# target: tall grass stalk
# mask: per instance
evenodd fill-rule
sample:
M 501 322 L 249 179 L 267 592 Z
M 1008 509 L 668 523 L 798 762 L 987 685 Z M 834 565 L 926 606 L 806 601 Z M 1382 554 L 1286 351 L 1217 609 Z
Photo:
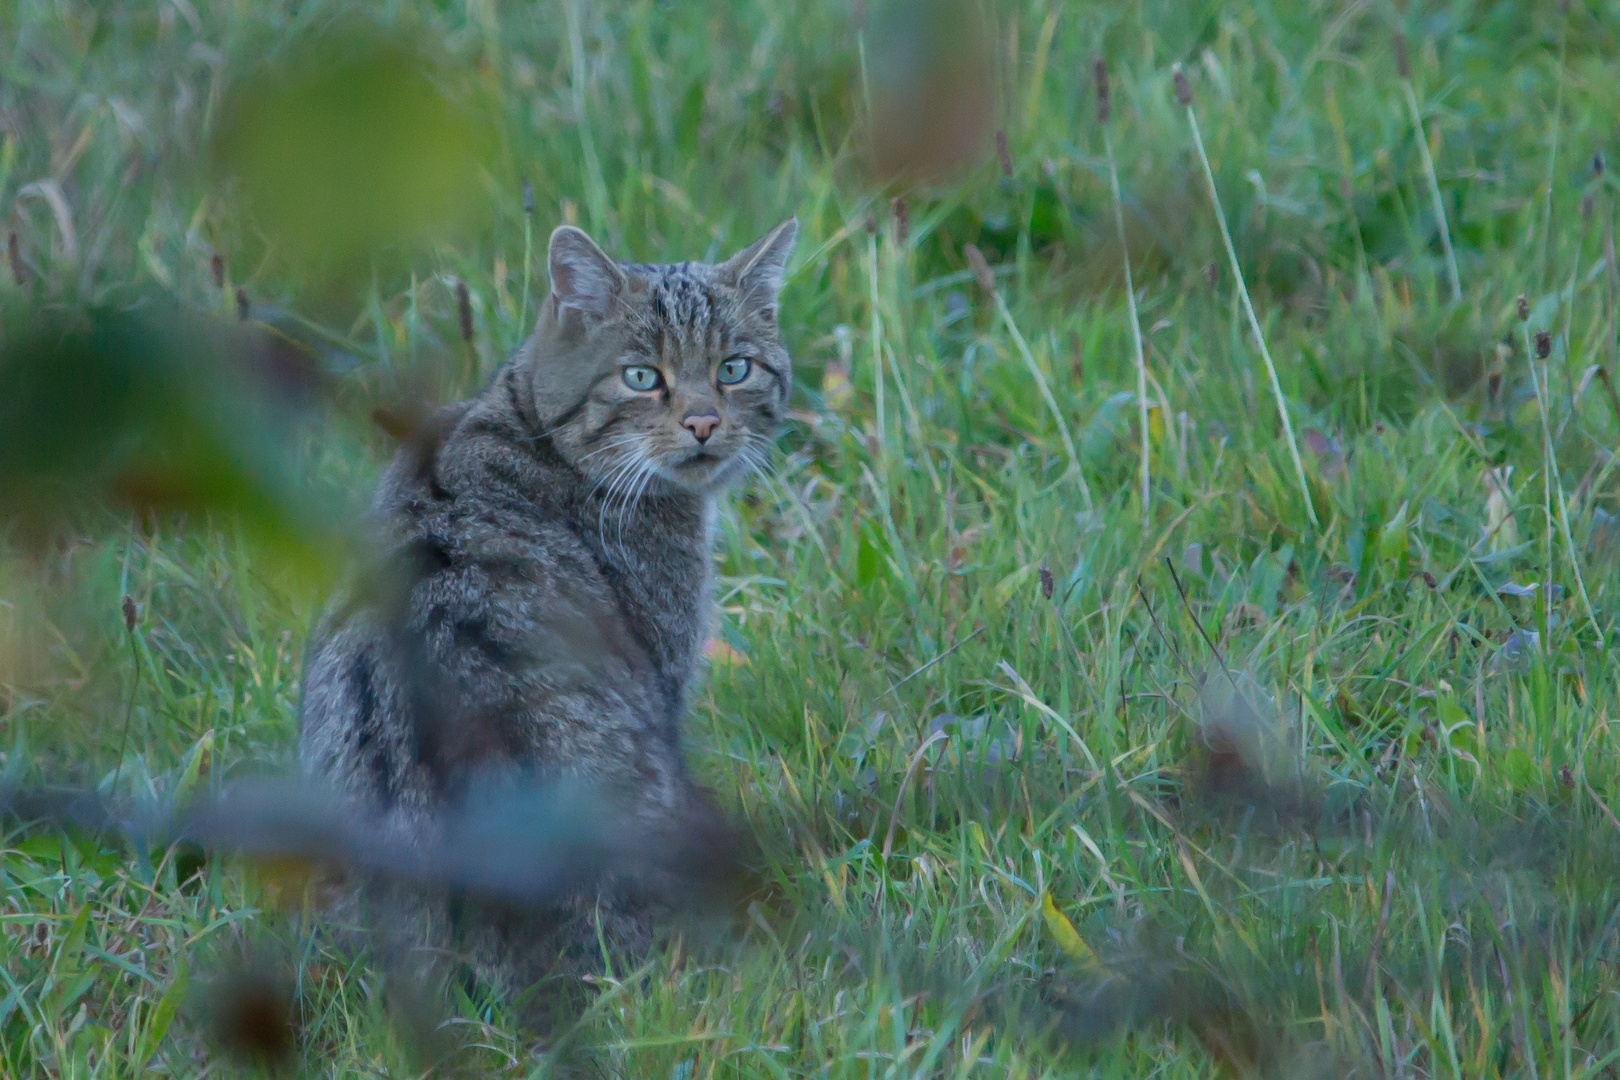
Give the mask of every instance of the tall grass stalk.
M 1431 197 L 1441 238 L 1453 304 L 1461 304 L 1462 296 L 1459 272 L 1450 234 L 1445 208 L 1420 111 L 1412 82 L 1404 36 L 1397 34 L 1395 40 L 1397 72 L 1408 109 Z
M 525 178 L 521 185 L 522 206 L 524 217 L 523 285 L 517 336 L 520 344 L 526 336 L 527 318 L 532 275 L 533 226 L 534 197 L 531 182 Z
M 1555 517 L 1570 562 L 1571 568 L 1586 617 L 1600 644 L 1604 641 L 1604 634 L 1596 619 L 1585 584 L 1568 520 L 1567 505 L 1555 458 L 1546 400 L 1551 388 L 1547 382 L 1547 365 L 1542 363 L 1539 374 L 1533 362 L 1531 371 L 1543 432 L 1543 451 L 1547 478 L 1543 486 L 1548 500 L 1548 569 L 1544 602 L 1550 633 L 1552 594 L 1552 545 L 1550 534 Z M 1547 643 L 1550 648 L 1550 636 Z
M 1140 442 L 1139 497 L 1144 519 L 1149 511 L 1151 494 L 1150 433 L 1149 429 L 1146 363 L 1135 298 L 1131 262 L 1125 233 L 1122 202 L 1115 158 L 1107 125 L 1109 113 L 1108 79 L 1105 61 L 1099 58 L 1095 66 L 1098 118 L 1102 131 L 1125 282 L 1128 314 L 1137 378 L 1137 395 Z M 1169 418 L 1167 414 L 1164 420 L 1168 428 Z
M 869 293 L 873 371 L 875 399 L 874 406 L 879 469 L 887 487 L 888 453 L 886 422 L 885 378 L 883 352 L 883 327 L 880 300 L 877 241 L 875 233 L 869 236 L 868 253 Z
M 1077 450 L 1065 418 L 1037 361 L 994 282 L 989 266 L 976 246 L 969 244 L 964 246 L 964 253 L 981 288 L 992 301 L 1000 321 L 1007 330 L 1021 359 L 1029 371 L 1044 402 L 1053 416 L 1069 462 L 1069 471 L 1077 481 L 1085 507 L 1089 511 L 1093 506 L 1093 500 L 1081 469 Z
M 1558 76 L 1555 93 L 1546 178 L 1544 184 L 1544 224 L 1539 262 L 1539 284 L 1541 289 L 1546 290 L 1550 267 L 1551 245 L 1554 223 L 1553 193 L 1561 130 L 1565 86 L 1568 27 L 1568 10 L 1565 4 L 1558 61 Z
M 1201 135 L 1200 127 L 1185 78 L 1178 65 L 1175 75 L 1177 98 L 1185 108 L 1195 147 L 1209 191 L 1213 209 L 1244 311 L 1257 347 L 1264 361 L 1270 386 L 1276 403 L 1307 515 L 1313 528 L 1320 528 L 1285 399 L 1243 276 Z
M 585 170 L 585 194 L 591 229 L 600 230 L 607 224 L 608 200 L 605 178 L 596 148 L 586 101 L 587 70 L 584 49 L 579 0 L 571 0 L 566 5 L 566 22 L 570 55 L 572 104 L 579 133 Z

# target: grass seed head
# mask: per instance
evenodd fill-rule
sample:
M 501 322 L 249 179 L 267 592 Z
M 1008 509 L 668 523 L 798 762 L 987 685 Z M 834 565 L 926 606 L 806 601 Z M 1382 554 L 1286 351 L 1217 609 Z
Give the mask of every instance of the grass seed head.
M 994 294 L 994 279 L 990 268 L 981 251 L 973 243 L 966 243 L 963 248 L 963 254 L 980 288 L 988 295 Z
M 121 611 L 126 632 L 133 633 L 137 623 L 138 611 L 136 604 L 132 597 L 126 594 L 122 597 Z
M 1551 349 L 1551 336 L 1548 330 L 1538 330 L 1534 336 L 1535 359 L 1544 360 L 1549 357 Z
M 215 253 L 210 258 L 210 272 L 216 289 L 223 289 L 225 280 L 225 262 L 221 254 Z
M 1530 313 L 1530 307 L 1527 298 L 1524 294 L 1519 294 L 1516 300 L 1515 305 L 1516 314 L 1518 319 L 1521 323 L 1528 320 Z
M 909 237 L 909 216 L 907 204 L 903 197 L 896 197 L 891 200 L 890 209 L 891 227 L 895 243 L 904 244 Z
M 1185 107 L 1192 104 L 1193 97 L 1189 82 L 1180 63 L 1173 65 L 1172 74 L 1173 88 L 1177 102 Z
M 1594 152 L 1591 165 L 1594 176 L 1598 177 L 1602 177 L 1605 171 L 1606 164 L 1604 155 L 1600 149 Z
M 469 290 L 464 280 L 456 279 L 455 290 L 459 329 L 463 341 L 470 343 L 473 339 L 474 333 L 473 315 Z
M 529 180 L 525 177 L 521 182 L 521 195 L 523 214 L 532 216 L 535 206 L 533 188 Z
M 1592 193 L 1586 193 L 1582 197 L 1579 203 L 1579 209 L 1581 218 L 1584 223 L 1590 222 L 1594 208 L 1594 199 Z
M 236 311 L 239 321 L 245 322 L 249 320 L 251 313 L 251 303 L 245 288 L 239 286 L 235 292 Z
M 1044 599 L 1051 600 L 1054 594 L 1055 585 L 1053 576 L 1047 561 L 1043 558 L 1038 571 L 1041 593 Z
M 1395 66 L 1398 77 L 1404 80 L 1410 79 L 1411 73 L 1406 39 L 1403 33 L 1397 31 L 1394 35 L 1392 41 L 1392 49 Z
M 1094 74 L 1096 93 L 1097 115 L 1099 126 L 1107 123 L 1110 114 L 1109 79 L 1105 58 L 1098 57 L 1094 63 Z
M 1014 175 L 1013 165 L 1006 135 L 1004 130 L 998 129 L 995 134 L 995 146 L 998 163 L 1003 175 L 1010 178 Z
M 1205 268 L 1203 274 L 1205 281 L 1210 288 L 1214 288 L 1218 285 L 1220 278 L 1220 268 L 1219 263 L 1215 261 L 1211 261 Z

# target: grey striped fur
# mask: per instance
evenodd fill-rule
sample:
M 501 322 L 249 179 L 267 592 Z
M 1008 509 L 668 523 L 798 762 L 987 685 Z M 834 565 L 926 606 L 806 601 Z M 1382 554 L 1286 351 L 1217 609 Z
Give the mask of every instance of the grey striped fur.
M 310 645 L 301 716 L 301 759 L 307 773 L 333 782 L 388 828 L 421 839 L 476 786 L 502 779 L 581 782 L 611 791 L 627 808 L 627 826 L 657 844 L 688 842 L 715 823 L 708 801 L 686 776 L 680 724 L 712 621 L 711 566 L 716 501 L 730 482 L 765 463 L 791 387 L 791 362 L 777 335 L 776 297 L 797 227 L 791 218 L 724 264 L 615 264 L 578 228 L 560 227 L 549 244 L 551 287 L 535 332 L 474 399 L 443 409 L 395 456 L 373 503 L 379 566 L 322 620 Z M 644 950 L 657 922 L 656 882 L 622 880 L 595 887 L 558 910 L 523 913 L 465 904 L 453 919 L 450 898 L 426 890 L 358 889 L 356 902 L 390 947 L 470 951 L 482 973 L 514 993 L 551 970 L 596 967 L 598 928 L 613 949 Z M 665 383 L 655 392 L 633 390 L 622 373 L 631 366 L 655 366 Z M 733 387 L 717 382 L 720 364 L 738 357 L 750 361 L 749 375 Z M 696 437 L 706 417 L 719 421 L 705 443 Z

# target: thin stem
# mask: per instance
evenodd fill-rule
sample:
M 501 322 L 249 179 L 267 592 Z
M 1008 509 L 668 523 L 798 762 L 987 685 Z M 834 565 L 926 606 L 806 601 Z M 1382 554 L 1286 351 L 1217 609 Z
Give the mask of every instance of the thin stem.
M 1600 644 L 1604 641 L 1604 635 L 1596 619 L 1583 579 L 1569 525 L 1565 498 L 1554 455 L 1544 389 L 1542 383 L 1547 374 L 1545 363 L 1539 378 L 1532 363 L 1532 381 L 1535 387 L 1538 407 L 1543 427 L 1545 467 L 1548 478 L 1547 485 L 1556 493 L 1557 521 L 1566 549 L 1585 614 Z M 1549 633 L 1548 644 L 1550 648 L 1551 576 L 1551 540 L 1548 536 L 1549 558 L 1547 594 L 1544 598 L 1548 615 Z M 1552 514 L 1550 505 L 1548 513 L 1550 532 Z
M 123 722 L 115 769 L 108 790 L 108 800 L 117 799 L 117 790 L 127 749 L 129 735 L 132 724 L 134 706 L 141 678 L 141 662 L 135 630 L 129 629 L 126 634 L 130 650 L 133 674 Z
M 1134 293 L 1133 277 L 1124 227 L 1122 202 L 1111 140 L 1105 125 L 1103 134 L 1118 235 L 1125 278 L 1128 313 L 1137 374 L 1140 441 L 1140 498 L 1143 515 L 1147 515 L 1150 503 L 1150 438 L 1148 420 L 1147 381 L 1145 357 Z
M 524 218 L 524 264 L 522 297 L 518 327 L 518 336 L 520 342 L 526 337 L 527 311 L 529 303 L 532 256 L 532 213 L 526 212 Z
M 578 0 L 571 0 L 565 7 L 570 54 L 572 103 L 579 132 L 586 173 L 586 187 L 587 205 L 593 229 L 605 228 L 608 209 L 606 186 L 587 115 L 586 100 L 586 64 Z
M 1552 618 L 1553 530 L 1552 483 L 1555 465 L 1540 382 L 1534 359 L 1531 335 L 1526 321 L 1521 326 L 1534 389 L 1544 428 L 1544 481 L 1545 549 L 1546 565 L 1543 593 L 1544 632 L 1549 646 Z
M 1409 78 L 1401 81 L 1414 129 L 1440 232 L 1451 289 L 1453 304 L 1461 303 L 1462 297 L 1459 273 L 1450 235 L 1444 204 L 1414 91 Z
M 1556 90 L 1547 174 L 1544 190 L 1544 227 L 1540 254 L 1539 283 L 1543 291 L 1547 286 L 1550 256 L 1550 241 L 1553 230 L 1553 190 L 1561 130 L 1562 101 L 1565 78 L 1565 61 L 1567 46 L 1568 18 L 1566 13 L 1560 37 L 1559 74 Z
M 882 340 L 882 324 L 879 291 L 877 246 L 875 234 L 869 238 L 869 273 L 871 320 L 871 337 L 875 391 L 876 435 L 878 443 L 879 468 L 887 485 L 887 466 L 888 456 L 885 415 L 885 380 Z
M 1307 514 L 1313 527 L 1321 528 L 1311 497 L 1292 425 L 1274 365 L 1255 314 L 1225 218 L 1212 172 L 1201 137 L 1200 128 L 1193 107 L 1189 104 L 1186 108 L 1195 146 L 1210 193 L 1211 201 L 1241 301 L 1254 339 L 1263 359 L 1294 467 Z
M 1091 510 L 1094 502 L 1080 467 L 1077 451 L 1065 419 L 1045 377 L 1034 357 L 1025 339 L 1019 330 L 999 291 L 993 291 L 992 295 L 998 315 L 1010 334 L 1023 361 L 1030 372 L 1044 401 L 1054 418 L 1069 461 L 1069 471 L 1077 478 L 1086 510 Z

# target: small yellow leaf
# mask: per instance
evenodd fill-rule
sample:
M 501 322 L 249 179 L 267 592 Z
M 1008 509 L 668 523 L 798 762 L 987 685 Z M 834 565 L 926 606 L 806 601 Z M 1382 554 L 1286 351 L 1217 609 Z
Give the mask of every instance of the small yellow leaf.
M 841 411 L 849 406 L 853 397 L 853 388 L 850 381 L 847 366 L 839 361 L 832 361 L 827 364 L 824 370 L 821 391 L 827 407 L 835 411 Z
M 1102 966 L 1093 951 L 1076 930 L 1068 918 L 1056 907 L 1049 893 L 1043 893 L 1041 903 L 1043 918 L 1057 945 L 1068 955 L 1086 968 L 1098 968 Z
M 724 641 L 719 639 L 710 639 L 705 646 L 705 655 L 711 664 L 724 664 L 728 665 L 748 663 L 747 657 Z
M 178 780 L 171 800 L 177 808 L 190 802 L 211 770 L 214 747 L 214 734 L 211 729 L 203 735 L 193 747 L 179 781 Z

